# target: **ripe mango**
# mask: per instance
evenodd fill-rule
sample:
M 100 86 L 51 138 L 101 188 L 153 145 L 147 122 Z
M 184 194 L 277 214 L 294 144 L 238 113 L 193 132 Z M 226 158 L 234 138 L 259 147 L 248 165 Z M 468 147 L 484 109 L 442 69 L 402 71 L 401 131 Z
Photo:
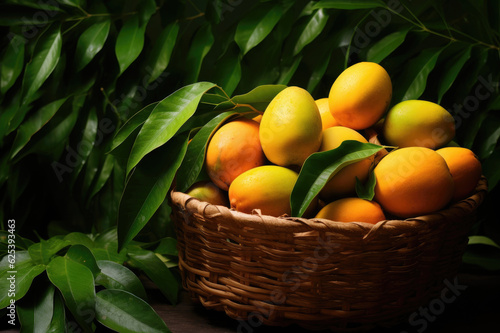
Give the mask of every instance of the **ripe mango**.
M 308 156 L 317 151 L 320 147 L 322 135 L 322 120 L 317 106 L 312 96 L 305 90 L 299 87 L 292 86 L 286 88 L 276 95 L 266 109 L 261 119 L 259 135 L 263 151 L 267 158 L 273 163 L 282 166 L 301 166 Z
M 385 119 L 384 124 L 383 134 L 386 141 L 389 145 L 400 147 L 424 147 L 434 149 L 447 145 L 455 137 L 455 125 L 453 116 L 445 109 L 439 105 L 430 101 L 418 100 L 408 100 L 399 103 L 392 107 L 388 112 Z

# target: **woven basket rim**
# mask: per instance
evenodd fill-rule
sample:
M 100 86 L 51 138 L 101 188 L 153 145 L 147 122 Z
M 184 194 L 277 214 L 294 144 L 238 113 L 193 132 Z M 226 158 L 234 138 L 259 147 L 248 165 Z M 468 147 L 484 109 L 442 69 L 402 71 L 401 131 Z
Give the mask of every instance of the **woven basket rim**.
M 454 216 L 472 213 L 483 201 L 488 189 L 486 177 L 482 175 L 474 191 L 469 197 L 454 203 L 441 210 L 427 215 L 417 216 L 402 220 L 396 219 L 388 219 L 372 224 L 364 222 L 352 222 L 348 223 L 319 218 L 305 218 L 285 216 L 278 217 L 261 214 L 257 209 L 251 214 L 240 212 L 224 206 L 214 205 L 197 199 L 174 189 L 169 193 L 173 203 L 181 207 L 190 214 L 199 214 L 203 216 L 224 216 L 227 220 L 241 228 L 254 228 L 265 229 L 269 232 L 287 232 L 296 233 L 312 231 L 327 232 L 335 232 L 347 235 L 356 235 L 363 234 L 365 239 L 376 233 L 380 233 L 379 229 L 383 229 L 385 233 L 391 234 L 414 231 L 423 224 L 427 225 L 440 222 L 445 217 Z

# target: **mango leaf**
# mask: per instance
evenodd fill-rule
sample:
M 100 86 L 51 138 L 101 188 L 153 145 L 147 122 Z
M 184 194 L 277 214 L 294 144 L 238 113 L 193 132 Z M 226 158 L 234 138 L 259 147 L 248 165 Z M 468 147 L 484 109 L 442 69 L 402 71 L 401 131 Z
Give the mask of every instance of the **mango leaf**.
M 207 25 L 201 27 L 196 33 L 189 49 L 186 60 L 186 66 L 189 70 L 188 74 L 185 80 L 188 83 L 193 83 L 197 81 L 202 64 L 203 60 L 210 50 L 214 42 L 214 37 L 211 30 L 211 26 Z
M 117 166 L 115 165 L 116 160 L 113 155 L 108 154 L 105 157 L 104 163 L 100 169 L 99 173 L 93 186 L 92 192 L 90 193 L 89 200 L 99 192 L 104 186 L 110 177 L 112 172 L 116 170 Z
M 82 0 L 58 0 L 58 2 L 59 2 L 66 5 L 79 8 L 82 6 Z
M 399 85 L 398 93 L 395 93 L 394 100 L 396 103 L 401 101 L 417 99 L 421 96 L 425 89 L 427 84 L 427 77 L 435 67 L 438 57 L 445 48 L 430 48 L 422 51 L 418 56 L 408 62 L 408 71 L 404 71 L 402 81 L 403 82 L 395 83 Z
M 500 165 L 500 148 L 496 148 L 493 152 L 488 159 L 482 162 L 483 173 L 488 180 L 489 191 L 491 191 L 497 186 L 500 181 L 500 168 L 497 167 Z
M 367 180 L 365 184 L 362 184 L 356 176 L 356 181 L 355 188 L 357 196 L 362 199 L 369 200 L 371 201 L 373 199 L 375 192 L 376 179 L 374 173 L 373 169 L 372 169 Z
M 380 7 L 385 7 L 385 5 L 382 1 L 378 0 L 321 0 L 316 3 L 313 7 L 315 9 L 323 8 L 340 9 L 350 9 L 348 10 L 357 9 L 368 9 Z
M 146 1 L 141 1 L 139 4 L 139 11 L 140 25 L 141 27 L 145 27 L 149 21 L 151 17 L 156 11 L 156 4 L 155 0 L 144 0 Z
M 226 54 L 217 62 L 215 72 L 216 73 L 213 81 L 217 83 L 226 93 L 227 95 L 231 95 L 234 91 L 238 85 L 241 79 L 242 75 L 241 60 L 239 54 L 235 54 L 234 52 L 226 52 Z
M 161 239 L 160 243 L 153 252 L 165 255 L 176 256 L 178 255 L 177 244 L 177 240 L 174 238 L 170 237 L 166 237 L 162 239 Z
M 494 247 L 500 250 L 500 245 L 498 245 L 495 241 L 490 238 L 486 236 L 480 235 L 473 235 L 469 237 L 468 245 L 477 245 L 477 244 L 481 245 L 485 245 Z
M 159 102 L 153 110 L 141 129 L 133 145 L 127 165 L 127 176 L 130 172 L 145 155 L 164 144 L 174 136 L 177 131 L 195 112 L 201 98 L 204 93 L 215 86 L 213 83 L 205 82 L 199 82 L 181 88 Z
M 103 47 L 107 39 L 109 32 L 111 24 L 111 20 L 107 18 L 101 22 L 96 23 L 92 25 L 83 32 L 80 36 L 77 43 L 75 55 L 75 60 L 76 66 L 78 71 L 84 68 L 96 55 Z
M 167 299 L 173 304 L 177 302 L 180 284 L 172 273 L 162 261 L 154 252 L 140 249 L 127 253 L 131 259 L 131 264 L 143 271 L 156 285 Z
M 21 125 L 18 130 L 12 146 L 10 154 L 11 158 L 15 157 L 19 152 L 30 140 L 32 136 L 36 133 L 51 119 L 64 103 L 68 97 L 66 97 L 50 103 L 41 108 L 29 118 L 25 121 Z
M 311 202 L 318 194 L 331 177 L 340 171 L 343 167 L 369 157 L 373 155 L 385 147 L 369 143 L 363 143 L 352 140 L 345 140 L 338 148 L 327 151 L 314 153 L 306 159 L 302 167 L 295 185 L 292 191 L 290 200 L 292 216 L 301 217 L 309 206 Z
M 291 64 L 283 66 L 281 70 L 281 74 L 278 80 L 277 81 L 278 84 L 283 85 L 287 85 L 290 81 L 298 68 L 302 60 L 303 56 L 301 55 L 296 57 L 294 61 Z
M 495 149 L 500 138 L 500 117 L 497 116 L 496 113 L 489 113 L 485 120 L 483 122 L 477 139 L 474 145 L 479 147 L 473 150 L 476 151 L 478 156 L 481 161 L 487 158 L 492 154 Z
M 94 278 L 92 272 L 86 266 L 81 264 L 66 257 L 55 257 L 47 266 L 47 274 L 49 279 L 59 290 L 63 296 L 66 305 L 73 315 L 78 323 L 85 332 L 93 332 L 91 325 L 94 318 L 95 310 L 95 293 Z
M 16 5 L 25 6 L 30 8 L 39 9 L 45 11 L 50 11 L 59 12 L 63 11 L 57 3 L 51 2 L 36 2 L 29 0 L 5 0 L 2 2 Z M 37 17 L 39 15 L 33 15 L 36 16 L 37 20 L 35 24 L 40 24 L 40 18 Z
M 160 75 L 167 67 L 170 61 L 171 55 L 176 42 L 179 30 L 179 23 L 176 21 L 166 26 L 158 38 L 156 42 L 153 46 L 150 57 L 148 62 L 152 67 L 148 71 L 150 72 L 150 76 L 147 83 L 151 83 L 157 79 Z
M 90 108 L 87 118 L 85 126 L 82 131 L 82 135 L 80 139 L 75 146 L 75 150 L 79 157 L 79 162 L 74 167 L 72 173 L 72 185 L 75 182 L 88 157 L 92 151 L 94 147 L 96 141 L 96 137 L 98 129 L 98 121 L 99 121 L 95 107 Z
M 463 263 L 478 267 L 487 271 L 500 271 L 500 249 L 495 246 L 489 244 L 479 243 L 475 243 L 477 244 L 468 245 L 464 254 L 462 258 Z
M 164 322 L 147 302 L 129 292 L 121 290 L 102 290 L 96 294 L 96 308 L 97 320 L 105 326 L 117 332 L 130 333 L 141 332 L 156 333 L 161 333 L 170 332 Z
M 125 249 L 118 252 L 118 240 L 117 231 L 115 227 L 97 236 L 94 242 L 94 246 L 92 250 L 93 254 L 97 261 L 104 260 L 112 261 L 117 263 L 122 264 L 127 260 L 127 254 Z
M 36 263 L 46 265 L 50 262 L 52 257 L 58 253 L 61 250 L 70 245 L 70 242 L 62 239 L 59 235 L 46 240 L 42 240 L 38 243 L 32 245 L 27 249 L 32 259 Z
M 440 69 L 443 74 L 440 79 L 438 90 L 438 104 L 441 102 L 442 98 L 452 85 L 458 75 L 465 64 L 469 59 L 471 55 L 472 46 L 469 46 L 461 52 L 457 54 L 444 64 L 443 68 Z
M 15 34 L 10 38 L 10 42 L 3 56 L 0 63 L 0 91 L 3 96 L 12 86 L 13 86 L 20 74 L 24 66 L 25 42 L 24 38 L 19 35 Z
M 313 92 L 321 81 L 327 70 L 331 59 L 332 53 L 330 50 L 326 49 L 320 52 L 323 54 L 320 54 L 317 62 L 318 66 L 314 68 L 309 78 L 306 91 Z
M 131 117 L 127 120 L 114 136 L 110 151 L 112 151 L 125 141 L 133 132 L 147 120 L 151 113 L 157 105 L 159 103 L 152 103 L 137 112 Z
M 146 292 L 139 278 L 129 269 L 122 265 L 111 261 L 101 260 L 96 263 L 100 267 L 100 272 L 96 279 L 96 283 L 103 286 L 108 289 L 118 289 L 127 291 L 144 300 L 147 300 Z
M 69 244 L 74 245 L 82 245 L 90 249 L 94 247 L 94 242 L 89 236 L 89 235 L 79 232 L 70 232 L 64 236 L 63 240 L 68 242 Z
M 15 236 L 15 245 L 16 249 L 21 250 L 27 250 L 29 246 L 30 246 L 35 243 L 29 239 L 23 237 L 18 234 L 14 234 Z M 7 244 L 8 244 L 8 236 L 10 233 L 6 230 L 0 230 L 0 243 Z
M 184 192 L 195 182 L 202 169 L 205 159 L 205 155 L 206 149 L 209 139 L 218 128 L 230 117 L 237 113 L 236 111 L 227 111 L 216 116 L 200 129 L 192 139 L 187 148 L 186 154 L 177 174 L 176 181 L 177 179 L 176 186 L 179 191 Z
M 403 30 L 397 31 L 386 36 L 376 43 L 370 47 L 366 55 L 367 61 L 372 62 L 379 63 L 383 60 L 401 45 L 404 41 L 408 32 L 411 30 L 408 28 Z
M 278 4 L 268 4 L 257 7 L 252 11 L 238 23 L 234 39 L 240 48 L 243 55 L 245 54 L 265 39 L 277 24 L 283 14 L 283 8 Z
M 268 105 L 277 94 L 287 87 L 286 85 L 260 85 L 249 92 L 245 94 L 239 95 L 232 97 L 230 101 L 220 103 L 215 109 L 227 109 L 239 104 L 243 105 L 246 104 L 250 105 L 257 110 L 262 112 L 266 109 Z
M 66 317 L 64 303 L 62 297 L 58 291 L 54 297 L 53 314 L 47 333 L 54 333 L 65 332 L 66 328 Z
M 65 257 L 83 265 L 87 267 L 92 273 L 95 279 L 100 272 L 100 271 L 95 258 L 91 251 L 85 246 L 80 244 L 76 244 L 71 246 L 66 253 Z
M 7 291 L 10 289 L 11 281 L 10 279 L 14 274 L 15 278 L 15 295 L 14 299 L 17 300 L 21 299 L 26 294 L 35 278 L 45 270 L 45 266 L 35 264 L 31 259 L 27 251 L 17 251 L 14 258 L 12 255 L 5 255 L 0 261 L 0 287 L 4 292 L 0 293 L 0 309 L 7 306 L 12 298 Z
M 126 185 L 122 198 L 120 202 L 118 224 L 118 239 L 119 249 L 121 249 L 133 239 L 147 223 L 165 199 L 169 190 L 177 170 L 181 164 L 187 149 L 187 136 L 176 136 L 153 154 L 148 155 L 138 166 L 134 171 Z
M 117 37 L 115 48 L 115 52 L 120 68 L 120 75 L 126 70 L 139 55 L 143 49 L 145 36 L 145 27 L 141 27 L 139 24 L 139 20 L 138 16 L 134 15 L 124 23 Z
M 22 305 L 18 305 L 17 308 L 21 325 L 21 332 L 47 332 L 50 326 L 52 320 L 54 309 L 54 299 L 55 289 L 53 285 L 49 284 L 50 285 L 32 292 L 36 293 L 36 297 L 32 297 L 28 302 L 28 304 L 22 301 Z
M 305 46 L 309 44 L 322 32 L 328 21 L 329 17 L 323 9 L 318 9 L 309 19 L 306 25 L 302 31 L 298 39 L 293 51 L 293 56 L 296 56 Z
M 22 104 L 25 104 L 29 103 L 32 96 L 42 85 L 47 79 L 53 71 L 58 63 L 61 52 L 62 44 L 62 37 L 60 29 L 60 24 L 52 24 L 39 38 L 34 49 L 32 61 L 27 64 L 26 67 L 23 78 L 23 95 Z
M 55 114 L 50 120 L 36 135 L 37 140 L 31 140 L 33 144 L 30 143 L 17 158 L 17 160 L 31 153 L 36 153 L 50 157 L 54 160 L 58 160 L 65 147 L 71 133 L 78 119 L 80 108 L 83 106 L 79 104 L 75 104 L 77 100 L 73 99 L 73 108 L 65 107 Z M 77 154 L 73 150 L 73 155 Z M 78 156 L 72 156 L 73 159 Z

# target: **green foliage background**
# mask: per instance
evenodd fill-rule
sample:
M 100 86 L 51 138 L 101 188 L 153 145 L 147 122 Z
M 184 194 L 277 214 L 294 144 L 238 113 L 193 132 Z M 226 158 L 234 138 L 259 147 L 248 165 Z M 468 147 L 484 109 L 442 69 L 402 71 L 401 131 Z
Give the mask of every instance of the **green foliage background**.
M 359 61 L 375 61 L 385 67 L 392 79 L 394 91 L 392 105 L 407 99 L 424 99 L 439 103 L 455 116 L 457 127 L 456 143 L 475 150 L 482 163 L 491 190 L 473 234 L 489 237 L 479 244 L 500 243 L 500 229 L 493 213 L 499 197 L 500 163 L 500 96 L 500 13 L 499 2 L 482 0 L 448 1 L 369 0 L 275 1 L 212 0 L 206 1 L 137 1 L 50 0 L 44 1 L 8 0 L 0 4 L 0 150 L 0 218 L 4 245 L 2 254 L 7 253 L 7 221 L 15 218 L 18 251 L 28 251 L 34 241 L 51 237 L 49 249 L 27 259 L 33 283 L 52 285 L 31 272 L 47 270 L 46 278 L 63 293 L 71 290 L 58 284 L 56 275 L 62 264 L 73 263 L 72 253 L 89 254 L 78 245 L 86 244 L 98 266 L 103 260 L 130 264 L 137 271 L 164 264 L 175 266 L 174 236 L 166 195 L 178 168 L 185 187 L 197 178 L 200 172 L 199 156 L 210 133 L 223 121 L 234 115 L 264 109 L 266 104 L 285 85 L 295 85 L 305 88 L 316 98 L 327 97 L 332 83 L 344 68 Z M 476 248 L 467 258 L 468 263 L 490 269 L 498 258 Z M 111 251 L 99 242 L 100 237 L 109 237 L 109 243 L 123 251 L 123 257 L 109 258 Z M 158 283 L 169 300 L 175 303 L 176 284 Z M 87 324 L 66 304 L 78 323 L 90 330 L 101 324 L 116 328 L 113 323 Z M 186 141 L 195 134 L 199 135 L 188 150 Z M 109 292 L 105 297 L 118 300 L 123 296 Z M 58 304 L 59 294 L 52 291 L 52 300 Z M 67 236 L 78 231 L 77 240 Z M 137 310 L 145 307 L 138 301 Z M 171 257 L 152 256 L 156 253 Z

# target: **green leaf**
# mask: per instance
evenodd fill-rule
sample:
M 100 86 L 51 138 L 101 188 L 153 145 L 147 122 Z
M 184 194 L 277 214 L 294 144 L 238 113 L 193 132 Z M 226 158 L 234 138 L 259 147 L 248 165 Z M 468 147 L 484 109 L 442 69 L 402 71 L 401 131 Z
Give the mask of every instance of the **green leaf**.
M 42 273 L 45 269 L 45 265 L 37 265 L 32 262 L 27 251 L 17 251 L 14 258 L 10 255 L 5 255 L 0 262 L 0 287 L 4 292 L 0 293 L 0 309 L 5 307 L 9 304 L 11 299 L 19 300 L 27 293 L 35 277 Z M 11 280 L 8 279 L 15 275 L 15 288 L 12 289 L 16 296 L 9 295 L 9 290 L 11 290 Z
M 345 140 L 338 148 L 331 150 L 322 152 L 314 153 L 306 159 L 302 167 L 295 185 L 292 191 L 290 200 L 292 216 L 301 217 L 309 206 L 311 202 L 318 194 L 327 182 L 344 167 L 348 165 L 372 156 L 379 151 L 384 148 L 383 146 L 351 140 Z
M 234 39 L 240 48 L 243 55 L 244 55 L 249 51 L 256 46 L 266 38 L 277 24 L 283 14 L 283 8 L 278 4 L 267 4 L 265 5 L 259 6 L 240 21 L 237 26 Z
M 403 30 L 397 31 L 386 36 L 379 41 L 370 47 L 366 55 L 367 61 L 372 62 L 379 63 L 392 53 L 395 50 L 404 42 L 408 32 L 411 30 L 408 28 Z
M 54 297 L 53 314 L 49 328 L 46 332 L 49 333 L 58 333 L 66 331 L 66 316 L 65 312 L 64 303 L 61 295 L 57 292 Z
M 157 105 L 159 103 L 152 103 L 137 112 L 125 122 L 125 123 L 118 131 L 115 135 L 113 139 L 112 145 L 110 150 L 112 151 L 125 141 L 133 132 L 147 120 L 151 113 Z
M 31 299 L 27 305 L 24 301 L 21 305 L 17 306 L 17 310 L 19 315 L 19 320 L 21 324 L 21 332 L 30 332 L 37 333 L 35 332 L 45 333 L 50 328 L 54 310 L 54 297 L 55 289 L 53 285 L 48 285 L 47 288 L 34 291 L 37 295 Z
M 92 151 L 94 147 L 96 139 L 98 128 L 98 121 L 99 121 L 95 107 L 92 107 L 89 111 L 86 121 L 85 126 L 82 131 L 82 137 L 75 146 L 75 150 L 78 155 L 79 159 L 79 163 L 74 166 L 72 173 L 72 183 L 75 182 L 88 157 Z
M 162 32 L 153 46 L 150 57 L 148 62 L 152 67 L 149 69 L 147 68 L 150 74 L 148 81 L 148 83 L 151 83 L 157 79 L 160 75 L 167 67 L 170 61 L 171 55 L 175 45 L 177 38 L 179 30 L 179 23 L 176 21 L 168 25 Z
M 498 249 L 500 249 L 500 245 L 499 245 L 494 241 L 490 238 L 486 236 L 480 235 L 473 235 L 469 237 L 468 245 L 485 245 L 494 247 Z
M 206 147 L 209 139 L 218 128 L 230 117 L 237 113 L 236 111 L 228 111 L 218 115 L 211 120 L 197 132 L 188 146 L 184 160 L 183 160 L 176 177 L 176 186 L 180 192 L 186 191 L 197 179 L 203 167 L 205 156 Z
M 496 148 L 493 152 L 482 164 L 483 173 L 488 180 L 489 191 L 491 191 L 497 186 L 500 181 L 500 168 L 497 167 L 500 165 L 500 148 Z
M 232 97 L 230 101 L 225 102 L 221 103 L 217 106 L 217 109 L 225 109 L 233 107 L 238 104 L 247 104 L 262 112 L 266 109 L 268 105 L 277 94 L 287 87 L 286 85 L 262 85 L 255 88 L 249 92 L 245 94 Z
M 421 96 L 425 89 L 427 84 L 427 78 L 435 66 L 438 58 L 444 48 L 424 49 L 418 56 L 410 61 L 407 67 L 409 71 L 403 75 L 407 76 L 399 84 L 399 93 L 394 102 L 417 99 Z M 402 97 L 398 98 L 400 94 Z
M 375 192 L 376 179 L 374 174 L 374 170 L 372 169 L 367 180 L 365 184 L 362 184 L 356 176 L 356 183 L 355 188 L 357 196 L 362 199 L 369 200 L 371 201 L 373 199 Z
M 66 305 L 73 315 L 78 323 L 85 332 L 92 332 L 91 324 L 94 319 L 95 310 L 95 293 L 94 278 L 92 272 L 85 266 L 66 257 L 55 257 L 47 266 L 47 274 L 49 279 L 59 290 L 63 296 Z
M 34 143 L 26 147 L 22 154 L 18 154 L 18 159 L 31 153 L 36 153 L 50 157 L 54 160 L 58 160 L 65 147 L 71 133 L 77 121 L 81 105 L 75 105 L 75 100 L 73 100 L 74 108 L 64 108 L 57 112 L 49 122 L 37 133 L 36 140 L 30 140 Z
M 444 95 L 450 88 L 465 64 L 469 60 L 471 53 L 472 48 L 470 45 L 461 52 L 457 54 L 446 62 L 444 66 L 441 70 L 442 76 L 441 76 L 438 88 L 438 104 L 441 103 L 442 98 Z
M 87 267 L 92 273 L 95 279 L 100 272 L 100 271 L 95 258 L 91 251 L 86 246 L 79 244 L 70 247 L 66 253 L 65 257 L 83 265 Z
M 385 5 L 382 1 L 376 0 L 321 0 L 316 3 L 313 7 L 315 9 L 323 8 L 332 9 L 368 9 L 380 7 L 385 7 Z
M 483 269 L 487 271 L 500 271 L 500 250 L 494 246 L 482 244 L 468 245 L 462 259 L 463 263 L 475 266 Z
M 327 50 L 322 51 L 316 63 L 318 66 L 314 68 L 309 78 L 306 91 L 313 92 L 321 81 L 327 70 L 331 60 L 332 52 Z
M 143 159 L 136 169 L 135 169 L 126 185 L 120 204 L 118 223 L 118 243 L 120 249 L 127 244 L 139 233 L 156 211 L 165 199 L 169 190 L 177 170 L 181 164 L 187 149 L 187 136 L 176 136 L 164 146 L 156 151 L 156 154 L 150 154 L 147 158 Z
M 86 234 L 79 232 L 70 232 L 64 236 L 63 240 L 68 242 L 69 244 L 74 245 L 82 245 L 90 249 L 94 247 L 94 243 L 92 239 Z
M 201 68 L 203 60 L 210 50 L 214 42 L 214 37 L 211 30 L 211 26 L 210 25 L 203 26 L 197 31 L 191 44 L 191 46 L 186 57 L 186 68 L 188 69 L 188 73 L 185 82 L 189 83 L 193 83 L 197 81 Z
M 69 241 L 63 240 L 60 236 L 56 236 L 51 238 L 47 240 L 42 240 L 38 243 L 33 244 L 29 247 L 28 251 L 33 261 L 40 264 L 46 265 L 50 262 L 51 258 L 64 248 L 70 245 Z
M 131 263 L 145 273 L 156 285 L 167 299 L 173 304 L 177 303 L 179 288 L 179 283 L 175 277 L 163 262 L 158 258 L 154 252 L 143 250 L 136 250 L 136 251 L 128 253 L 131 259 Z
M 176 256 L 178 255 L 177 244 L 177 240 L 174 238 L 170 237 L 166 237 L 162 239 L 161 239 L 160 243 L 154 251 L 156 253 L 158 253 L 164 255 Z
M 298 68 L 302 60 L 303 56 L 301 55 L 296 57 L 292 64 L 285 66 L 282 68 L 280 77 L 277 81 L 277 83 L 283 85 L 287 85 L 290 81 Z
M 231 95 L 234 91 L 238 85 L 241 79 L 242 75 L 241 60 L 238 54 L 234 54 L 231 52 L 227 52 L 225 56 L 220 59 L 216 66 L 215 72 L 216 72 L 215 76 L 213 81 L 217 83 L 226 93 L 227 95 Z
M 11 37 L 9 35 L 10 42 L 7 47 L 3 56 L 0 63 L 0 91 L 3 96 L 12 86 L 13 86 L 20 74 L 22 70 L 24 65 L 25 41 L 23 37 L 19 35 L 15 34 Z
M 118 289 L 127 291 L 144 300 L 147 300 L 146 292 L 140 280 L 131 270 L 120 264 L 114 262 L 112 261 L 102 260 L 97 262 L 100 269 L 100 272 L 96 279 L 96 283 L 103 286 L 108 289 Z
M 125 249 L 118 252 L 118 239 L 117 232 L 116 228 L 113 228 L 104 233 L 103 233 L 96 237 L 92 251 L 97 261 L 103 260 L 107 260 L 115 262 L 121 264 L 127 260 L 127 254 Z
M 59 2 L 66 5 L 79 8 L 82 6 L 82 0 L 58 0 L 58 2 Z
M 139 24 L 139 20 L 138 16 L 134 15 L 124 23 L 117 37 L 115 48 L 115 52 L 120 68 L 120 75 L 128 68 L 139 55 L 143 49 L 145 36 L 145 27 L 141 27 Z
M 164 99 L 155 107 L 141 129 L 133 145 L 127 165 L 127 176 L 145 155 L 164 144 L 174 136 L 177 131 L 194 113 L 203 94 L 207 91 L 215 86 L 213 83 L 205 82 L 199 82 L 181 88 Z
M 32 60 L 26 66 L 23 78 L 23 95 L 22 104 L 25 104 L 29 103 L 32 96 L 43 84 L 54 70 L 59 60 L 62 46 L 62 37 L 59 24 L 52 24 L 40 37 L 36 44 Z
M 67 99 L 66 97 L 50 103 L 41 108 L 29 118 L 25 121 L 21 125 L 18 130 L 13 144 L 12 145 L 11 152 L 10 154 L 11 158 L 15 157 L 24 146 L 29 142 L 33 135 L 39 131 L 55 114 L 59 110 L 62 105 Z
M 151 17 L 156 11 L 156 4 L 155 0 L 144 0 L 146 1 L 141 1 L 139 4 L 139 11 L 140 25 L 141 27 L 145 27 L 148 23 Z
M 478 138 L 480 144 L 476 143 L 474 144 L 478 146 L 478 148 L 474 150 L 477 151 L 477 154 L 480 160 L 483 160 L 487 158 L 492 154 L 495 149 L 500 138 L 500 117 L 497 116 L 496 113 L 490 113 L 483 122 Z
M 111 20 L 107 17 L 104 21 L 93 24 L 82 33 L 79 38 L 76 46 L 75 59 L 76 66 L 78 71 L 85 67 L 96 55 L 103 47 L 108 36 L 111 24 Z
M 111 155 L 107 154 L 105 158 L 104 162 L 97 177 L 95 182 L 91 193 L 90 194 L 89 199 L 96 195 L 104 186 L 110 177 L 112 172 L 116 170 L 115 165 L 116 159 Z
M 27 250 L 29 246 L 30 246 L 35 243 L 29 239 L 23 237 L 18 234 L 14 234 L 15 236 L 15 243 L 16 249 L 21 250 Z M 6 244 L 10 243 L 8 241 L 10 233 L 6 230 L 0 230 L 0 243 Z
M 120 290 L 102 290 L 96 294 L 96 309 L 97 319 L 100 323 L 109 328 L 118 332 L 129 333 L 141 332 L 154 333 L 156 332 L 161 333 L 170 332 L 164 322 L 153 309 L 150 305 L 141 299 L 126 291 Z
M 323 9 L 319 9 L 311 16 L 307 23 L 305 27 L 302 31 L 294 48 L 293 55 L 294 56 L 301 52 L 304 47 L 309 44 L 322 32 L 328 21 L 329 17 Z

